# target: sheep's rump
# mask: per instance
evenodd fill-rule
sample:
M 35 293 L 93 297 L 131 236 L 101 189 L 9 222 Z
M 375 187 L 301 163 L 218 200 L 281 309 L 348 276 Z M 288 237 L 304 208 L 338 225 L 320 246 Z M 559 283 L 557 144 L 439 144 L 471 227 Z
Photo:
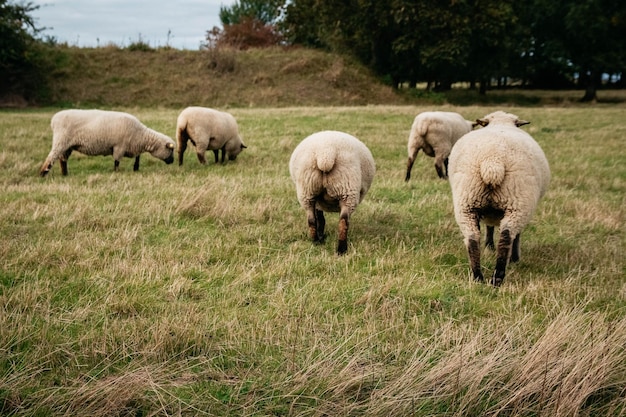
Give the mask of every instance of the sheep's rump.
M 474 209 L 489 208 L 496 210 L 510 210 L 514 207 L 518 211 L 526 206 L 520 213 L 525 219 L 520 219 L 522 224 L 528 220 L 536 204 L 547 188 L 546 176 L 549 181 L 549 168 L 542 151 L 539 146 L 530 136 L 516 128 L 503 128 L 472 131 L 457 142 L 450 156 L 450 180 L 454 198 L 462 205 L 471 205 Z
M 316 202 L 322 210 L 336 212 L 340 210 L 339 200 L 349 201 L 352 211 L 360 203 L 370 187 L 375 171 L 375 165 L 370 151 L 362 142 L 347 133 L 331 131 L 324 131 L 312 135 L 304 139 L 295 149 L 290 160 L 289 168 L 292 179 L 296 185 L 298 198 L 302 206 L 306 206 L 311 198 L 315 198 Z

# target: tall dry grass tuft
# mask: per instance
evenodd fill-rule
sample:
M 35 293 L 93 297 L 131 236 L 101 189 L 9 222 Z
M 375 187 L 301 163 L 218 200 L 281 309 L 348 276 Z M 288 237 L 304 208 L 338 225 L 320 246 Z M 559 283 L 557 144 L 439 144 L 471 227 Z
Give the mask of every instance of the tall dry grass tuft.
M 402 371 L 385 377 L 390 381 L 374 394 L 367 411 L 373 415 L 413 415 L 445 409 L 445 414 L 458 416 L 475 415 L 539 415 L 560 416 L 585 415 L 587 409 L 593 415 L 623 415 L 626 411 L 624 397 L 626 362 L 626 319 L 611 320 L 606 314 L 585 312 L 582 307 L 570 311 L 557 313 L 554 318 L 546 319 L 545 327 L 538 331 L 534 317 L 527 316 L 514 323 L 504 323 L 500 321 L 477 328 L 449 323 L 438 332 L 428 344 L 418 347 Z M 593 404 L 601 398 L 613 398 L 600 408 L 594 408 Z

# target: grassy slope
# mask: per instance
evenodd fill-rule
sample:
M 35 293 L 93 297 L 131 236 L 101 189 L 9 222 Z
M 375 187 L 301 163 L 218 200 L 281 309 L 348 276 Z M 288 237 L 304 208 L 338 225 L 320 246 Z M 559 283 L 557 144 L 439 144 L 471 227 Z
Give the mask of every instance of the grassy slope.
M 297 48 L 276 48 L 242 51 L 227 50 L 211 51 L 183 51 L 171 49 L 160 49 L 148 51 L 133 51 L 112 46 L 95 49 L 58 47 L 64 58 L 57 59 L 63 63 L 54 78 L 48 104 L 66 107 L 152 107 L 179 108 L 189 105 L 200 105 L 217 108 L 362 105 L 375 104 L 450 104 L 463 106 L 478 103 L 485 105 L 554 106 L 574 106 L 582 96 L 582 91 L 493 90 L 483 97 L 476 92 L 461 88 L 444 93 L 427 92 L 422 89 L 404 90 L 399 93 L 384 85 L 365 68 L 352 59 L 320 51 Z M 617 104 L 626 102 L 624 91 L 599 91 L 599 102 Z M 8 97 L 3 100 L 10 104 Z
M 154 51 L 130 51 L 111 47 L 94 49 L 66 48 L 67 64 L 57 77 L 52 100 L 68 106 L 146 106 L 181 107 L 189 105 L 201 105 L 211 107 L 241 107 L 307 105 L 355 105 L 396 103 L 400 100 L 389 87 L 380 85 L 366 69 L 349 59 L 314 50 L 280 48 L 242 51 L 222 50 L 215 52 L 159 49 Z
M 431 160 L 420 154 L 411 182 L 405 184 L 406 140 L 414 114 L 433 107 L 398 106 L 306 107 L 233 109 L 249 148 L 233 164 L 200 166 L 189 152 L 184 167 L 169 166 L 144 155 L 140 172 L 132 173 L 132 160 L 125 160 L 119 173 L 112 173 L 112 158 L 71 156 L 68 177 L 60 177 L 58 165 L 44 181 L 35 175 L 50 146 L 49 120 L 54 110 L 4 111 L 0 120 L 0 185 L 0 403 L 0 413 L 19 415 L 405 415 L 512 415 L 519 416 L 626 415 L 624 229 L 626 184 L 623 107 L 599 106 L 580 108 L 509 108 L 533 123 L 525 128 L 541 143 L 551 164 L 554 181 L 522 238 L 522 262 L 511 267 L 501 289 L 472 283 L 461 237 L 453 217 L 448 183 L 438 180 Z M 326 128 L 345 130 L 362 139 L 375 154 L 378 172 L 371 190 L 351 221 L 349 253 L 340 259 L 334 255 L 337 215 L 327 215 L 328 243 L 317 247 L 307 240 L 305 215 L 297 203 L 287 168 L 290 152 L 305 135 Z M 177 109 L 135 108 L 130 110 L 152 128 L 173 134 Z M 474 119 L 496 108 L 444 106 Z M 484 266 L 490 274 L 496 261 L 493 254 L 485 251 Z

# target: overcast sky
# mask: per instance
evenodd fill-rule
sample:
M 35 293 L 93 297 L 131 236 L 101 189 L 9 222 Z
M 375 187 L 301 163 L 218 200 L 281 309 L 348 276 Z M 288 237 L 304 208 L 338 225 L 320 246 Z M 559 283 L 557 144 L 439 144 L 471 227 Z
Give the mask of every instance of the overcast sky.
M 221 27 L 219 16 L 220 7 L 233 5 L 236 0 L 188 0 L 178 1 L 130 0 L 33 0 L 33 4 L 41 6 L 31 14 L 36 20 L 37 27 L 47 28 L 42 34 L 55 38 L 60 43 L 67 42 L 70 46 L 87 47 L 105 46 L 112 43 L 122 47 L 141 40 L 153 47 L 167 46 L 169 30 L 169 45 L 176 48 L 196 50 L 205 39 L 206 32 L 215 26 Z

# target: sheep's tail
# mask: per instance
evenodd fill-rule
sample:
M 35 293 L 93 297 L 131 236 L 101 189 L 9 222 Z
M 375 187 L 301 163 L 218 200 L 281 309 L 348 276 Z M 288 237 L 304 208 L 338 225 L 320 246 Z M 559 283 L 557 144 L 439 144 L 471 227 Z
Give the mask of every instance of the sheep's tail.
M 327 147 L 322 150 L 317 152 L 316 157 L 316 162 L 317 168 L 321 171 L 326 173 L 330 172 L 333 168 L 335 164 L 336 158 L 336 149 L 333 147 Z
M 503 161 L 496 158 L 487 158 L 480 163 L 480 174 L 483 182 L 490 186 L 496 186 L 500 185 L 503 181 L 505 176 L 505 167 Z

